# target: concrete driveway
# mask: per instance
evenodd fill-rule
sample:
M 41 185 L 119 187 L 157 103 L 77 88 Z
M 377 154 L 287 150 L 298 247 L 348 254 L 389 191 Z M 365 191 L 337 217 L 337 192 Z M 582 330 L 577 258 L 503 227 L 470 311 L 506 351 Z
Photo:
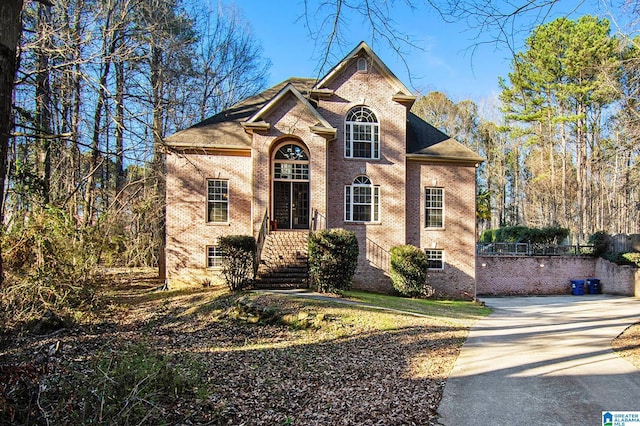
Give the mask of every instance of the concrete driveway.
M 478 322 L 472 330 L 448 379 L 439 409 L 441 424 L 449 426 L 490 425 L 602 425 L 602 411 L 640 411 L 640 370 L 612 352 L 610 341 L 631 324 L 640 321 L 640 299 L 602 295 L 574 296 L 481 298 L 486 304 L 494 309 L 493 314 Z

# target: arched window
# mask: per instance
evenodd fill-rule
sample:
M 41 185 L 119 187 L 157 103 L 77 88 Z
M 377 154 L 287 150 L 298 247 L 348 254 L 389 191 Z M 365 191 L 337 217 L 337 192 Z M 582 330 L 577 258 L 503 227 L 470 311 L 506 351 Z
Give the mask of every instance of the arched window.
M 379 186 L 374 186 L 371 181 L 367 176 L 359 176 L 354 179 L 353 184 L 345 186 L 345 221 L 372 222 L 379 222 L 379 213 L 380 195 Z
M 379 124 L 376 115 L 368 108 L 364 106 L 357 106 L 349 111 L 346 116 L 345 125 L 345 158 L 357 158 L 380 159 L 379 134 Z
M 308 162 L 308 157 L 306 153 L 303 148 L 297 145 L 293 144 L 286 144 L 279 148 L 275 155 L 275 160 L 297 160 L 302 161 L 307 160 Z
M 275 153 L 274 170 L 274 178 L 280 180 L 309 180 L 309 157 L 303 148 L 294 144 L 287 144 L 280 147 Z

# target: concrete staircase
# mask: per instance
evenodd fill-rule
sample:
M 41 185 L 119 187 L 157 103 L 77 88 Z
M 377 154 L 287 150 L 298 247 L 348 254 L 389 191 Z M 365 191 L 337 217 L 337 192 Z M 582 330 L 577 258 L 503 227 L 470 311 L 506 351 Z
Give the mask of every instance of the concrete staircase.
M 255 284 L 256 288 L 303 288 L 308 287 L 308 241 L 309 231 L 271 231 L 266 237 L 262 252 L 261 259 Z

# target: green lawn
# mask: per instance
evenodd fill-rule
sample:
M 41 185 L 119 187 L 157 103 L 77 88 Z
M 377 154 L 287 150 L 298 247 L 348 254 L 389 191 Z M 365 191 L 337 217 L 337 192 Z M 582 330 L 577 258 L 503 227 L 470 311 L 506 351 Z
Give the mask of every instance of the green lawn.
M 392 296 L 362 291 L 353 290 L 344 292 L 345 298 L 385 308 L 425 315 L 455 319 L 478 319 L 491 313 L 491 309 L 474 302 L 457 300 L 421 299 L 417 299 Z

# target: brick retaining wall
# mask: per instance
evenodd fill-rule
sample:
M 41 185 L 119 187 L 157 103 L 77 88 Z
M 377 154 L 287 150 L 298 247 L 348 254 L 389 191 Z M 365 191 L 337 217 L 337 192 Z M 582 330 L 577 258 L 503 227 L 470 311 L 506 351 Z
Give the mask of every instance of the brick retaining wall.
M 603 292 L 607 294 L 613 294 L 640 297 L 640 269 L 630 266 L 625 265 L 623 266 L 612 263 L 604 259 L 600 258 L 596 262 L 596 268 L 595 272 L 597 277 L 601 279 Z
M 601 280 L 602 292 L 606 294 L 613 294 L 640 297 L 640 269 L 627 266 L 621 266 L 611 263 L 606 260 L 587 257 L 565 256 L 476 256 L 476 286 L 478 295 L 540 295 L 571 294 L 571 285 L 570 280 L 575 279 L 597 278 Z
M 595 259 L 582 257 L 545 256 L 477 256 L 476 280 L 478 295 L 538 295 L 571 294 L 571 279 L 582 279 L 595 277 Z

